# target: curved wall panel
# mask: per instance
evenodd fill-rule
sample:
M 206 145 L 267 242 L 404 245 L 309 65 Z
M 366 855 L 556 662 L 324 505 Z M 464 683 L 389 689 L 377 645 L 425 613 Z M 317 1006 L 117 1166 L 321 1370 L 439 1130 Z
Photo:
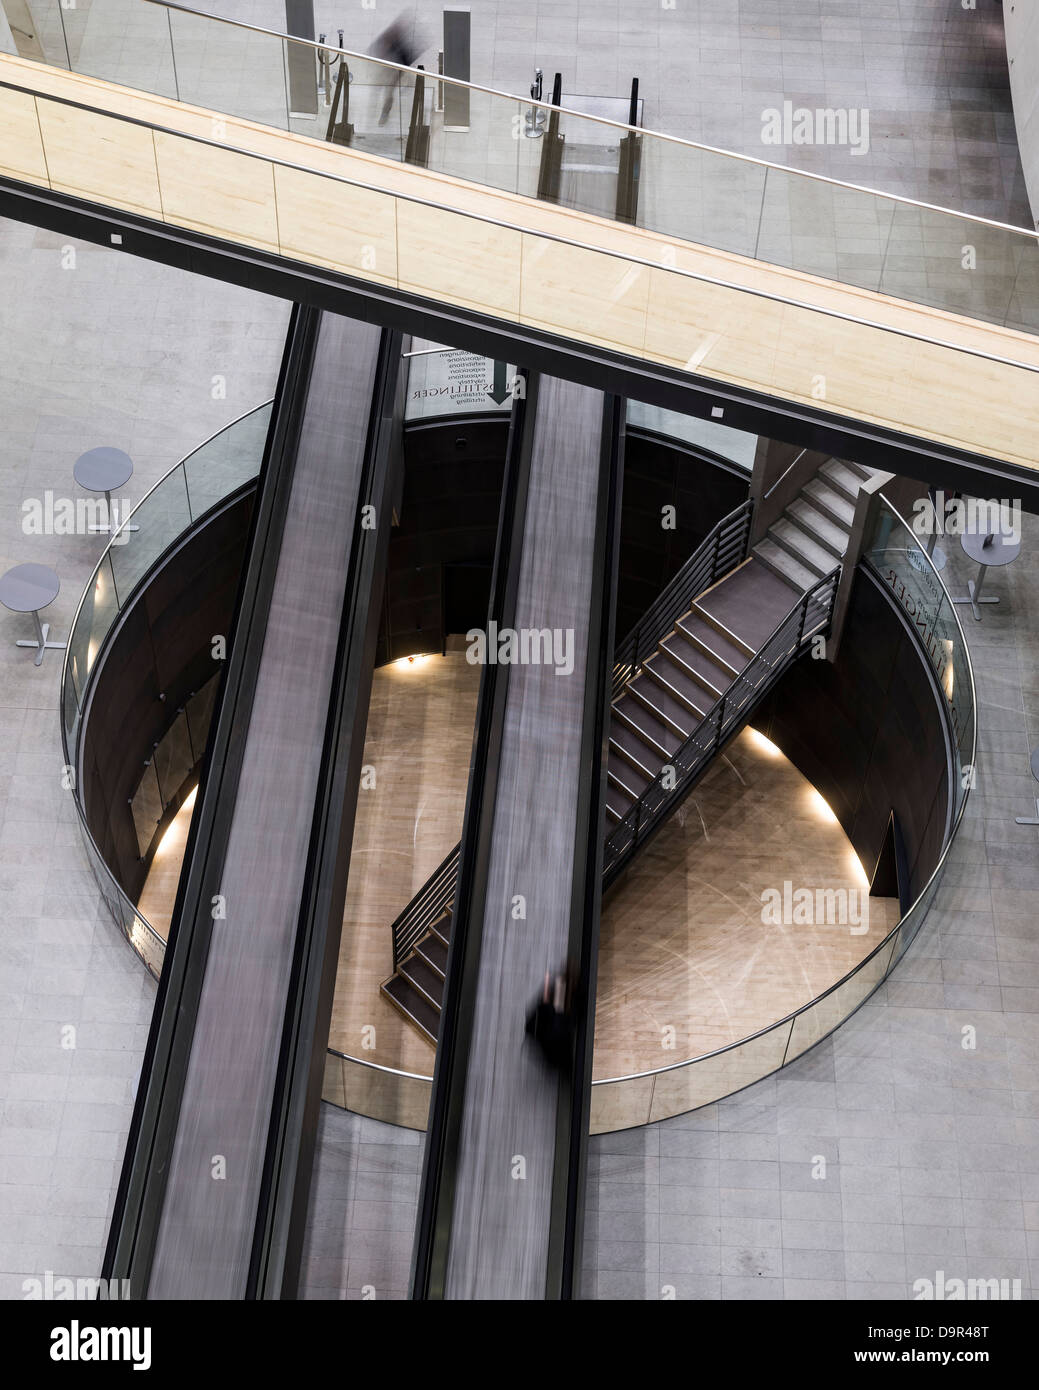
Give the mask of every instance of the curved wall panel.
M 891 810 L 895 810 L 906 845 L 911 897 L 916 898 L 938 862 L 948 825 L 950 764 L 947 725 L 926 659 L 900 608 L 870 570 L 858 569 L 847 624 L 836 663 L 804 657 L 781 681 L 754 721 L 754 726 L 774 742 L 823 796 L 843 826 L 868 876 L 872 875 L 883 846 Z

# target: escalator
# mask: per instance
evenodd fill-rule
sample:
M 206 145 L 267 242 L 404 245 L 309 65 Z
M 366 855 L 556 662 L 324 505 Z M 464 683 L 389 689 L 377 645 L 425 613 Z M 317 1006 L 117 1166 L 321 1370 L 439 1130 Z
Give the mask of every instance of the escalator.
M 584 387 L 545 379 L 528 383 L 526 399 L 515 404 L 490 612 L 500 631 L 569 633 L 571 648 L 565 671 L 547 661 L 484 666 L 473 764 L 457 879 L 442 1031 L 436 1069 L 415 1258 L 415 1298 L 559 1298 L 570 1294 L 587 1125 L 604 794 L 604 720 L 609 688 L 608 650 L 615 591 L 622 435 L 619 401 Z M 573 967 L 581 1021 L 570 1060 L 559 1077 L 546 1073 L 541 1056 L 524 1041 L 525 1015 L 541 977 L 565 959 Z M 546 815 L 545 789 L 555 789 Z
M 204 767 L 104 1265 L 107 1277 L 129 1279 L 133 1297 L 229 1299 L 294 1296 L 334 977 L 394 485 L 400 454 L 394 443 L 401 337 L 371 325 L 296 306 L 258 489 L 254 526 L 217 713 Z

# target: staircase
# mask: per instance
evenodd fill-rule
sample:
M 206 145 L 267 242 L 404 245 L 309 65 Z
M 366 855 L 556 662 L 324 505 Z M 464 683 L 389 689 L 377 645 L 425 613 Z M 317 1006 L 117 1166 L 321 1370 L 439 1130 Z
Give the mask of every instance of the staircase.
M 863 483 L 872 477 L 874 469 L 829 458 L 754 548 L 754 554 L 777 575 L 802 590 L 809 588 L 843 559 L 849 542 L 857 498 Z
M 607 824 L 619 824 L 701 725 L 755 656 L 759 646 L 784 618 L 803 591 L 753 555 L 692 603 L 613 704 L 607 768 Z
M 828 459 L 748 556 L 751 504 L 746 503 L 718 524 L 617 651 L 607 767 L 607 851 L 603 876 L 610 881 L 668 809 L 673 791 L 662 789 L 661 773 L 668 766 L 679 766 L 680 794 L 710 761 L 718 747 L 744 722 L 757 700 L 800 651 L 810 635 L 828 623 L 836 587 L 835 575 L 848 545 L 858 491 L 871 470 Z M 436 1044 L 446 974 L 460 846 L 453 851 L 393 925 L 395 972 L 380 991 L 430 1042 Z
M 452 910 L 448 906 L 417 942 L 411 955 L 401 963 L 396 973 L 381 986 L 381 991 L 397 1009 L 433 1043 L 437 1041 L 452 921 Z

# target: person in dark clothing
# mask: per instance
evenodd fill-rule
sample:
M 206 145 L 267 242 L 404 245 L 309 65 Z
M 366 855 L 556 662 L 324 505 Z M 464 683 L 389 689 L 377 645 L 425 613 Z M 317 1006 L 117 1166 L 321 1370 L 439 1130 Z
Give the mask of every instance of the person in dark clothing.
M 405 66 L 411 66 L 419 52 L 410 35 L 413 25 L 408 13 L 404 12 L 387 27 L 375 40 L 370 53 L 375 58 Z M 385 71 L 386 93 L 379 121 L 380 126 L 385 125 L 390 116 L 396 91 L 399 86 L 401 74 L 388 69 Z
M 554 978 L 546 971 L 542 993 L 526 1020 L 526 1032 L 540 1048 L 548 1064 L 561 1070 L 566 1068 L 571 1058 L 574 1028 L 573 1003 L 573 992 L 566 973 L 560 971 Z

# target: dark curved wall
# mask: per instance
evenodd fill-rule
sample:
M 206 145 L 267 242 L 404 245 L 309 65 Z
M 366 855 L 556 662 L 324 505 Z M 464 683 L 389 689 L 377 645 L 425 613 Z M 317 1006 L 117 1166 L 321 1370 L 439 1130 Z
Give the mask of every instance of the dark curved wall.
M 890 812 L 895 810 L 905 840 L 912 898 L 919 893 L 935 867 L 944 842 L 949 806 L 949 765 L 945 721 L 927 661 L 902 612 L 883 584 L 862 568 L 856 574 L 848 620 L 836 663 L 803 657 L 779 683 L 753 720 L 754 727 L 774 741 L 828 802 L 849 837 L 865 869 L 871 877 L 884 843 Z
M 81 771 L 84 809 L 88 827 L 104 859 L 128 895 L 136 901 L 146 877 L 149 860 L 141 858 L 130 802 L 140 782 L 145 762 L 191 694 L 203 687 L 213 674 L 212 636 L 229 633 L 248 536 L 254 494 L 251 490 L 192 532 L 151 578 L 127 611 L 102 655 L 84 722 Z
M 688 448 L 639 431 L 628 430 L 626 437 L 616 636 L 621 640 L 635 625 L 679 569 L 720 519 L 745 501 L 749 493 L 750 475 L 721 460 L 715 463 Z M 662 529 L 662 508 L 668 504 L 676 507 L 675 530 Z
M 378 660 L 387 661 L 418 652 L 441 651 L 447 634 L 462 633 L 485 622 L 496 539 L 509 418 L 500 417 L 433 421 L 409 426 L 405 435 L 405 479 L 398 524 L 392 538 Z M 617 634 L 622 638 L 634 625 L 718 520 L 747 499 L 749 475 L 719 459 L 717 463 L 686 447 L 634 429 L 626 437 L 618 595 Z M 676 507 L 675 530 L 662 529 L 662 508 L 668 504 Z

